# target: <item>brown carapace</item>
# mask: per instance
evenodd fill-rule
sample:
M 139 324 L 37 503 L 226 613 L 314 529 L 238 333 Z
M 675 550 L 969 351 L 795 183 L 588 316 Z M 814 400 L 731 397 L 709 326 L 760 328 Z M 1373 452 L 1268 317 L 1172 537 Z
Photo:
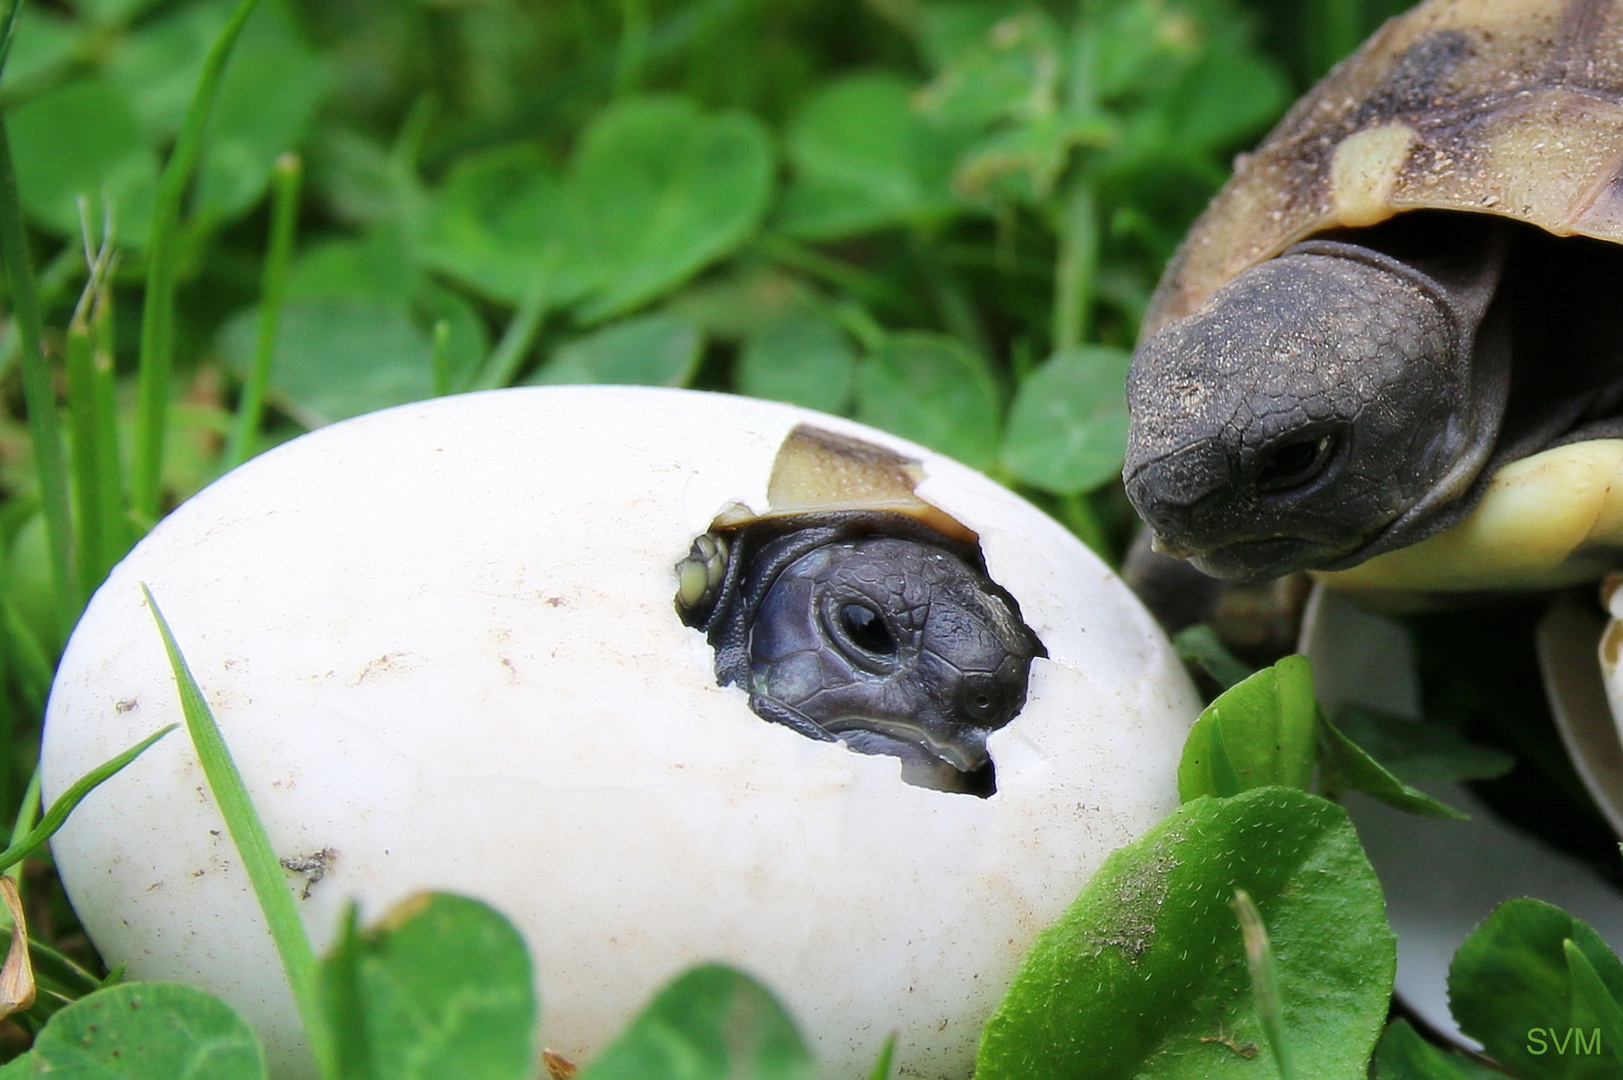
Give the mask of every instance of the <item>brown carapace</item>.
M 1463 520 L 1504 465 L 1555 446 L 1623 436 L 1623 102 L 1623 0 L 1430 0 L 1387 24 L 1298 103 L 1213 200 L 1167 268 L 1146 316 L 1127 389 L 1132 420 L 1124 478 L 1129 496 L 1167 550 L 1217 577 L 1256 581 L 1303 569 L 1345 569 L 1436 535 Z
M 1433 0 L 1388 23 L 1298 102 L 1256 151 L 1238 158 L 1235 175 L 1198 220 L 1161 280 L 1141 329 L 1146 337 L 1165 322 L 1190 314 L 1233 276 L 1310 236 L 1342 228 L 1371 226 L 1404 211 L 1435 209 L 1494 214 L 1537 226 L 1550 234 L 1623 242 L 1623 4 L 1615 0 Z

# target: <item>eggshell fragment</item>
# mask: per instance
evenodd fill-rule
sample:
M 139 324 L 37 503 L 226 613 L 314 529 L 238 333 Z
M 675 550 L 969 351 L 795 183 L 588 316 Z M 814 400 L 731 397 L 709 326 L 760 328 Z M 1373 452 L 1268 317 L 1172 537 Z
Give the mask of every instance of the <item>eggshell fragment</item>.
M 735 396 L 640 388 L 560 387 L 499 391 L 413 404 L 326 427 L 269 452 L 216 483 L 160 523 L 98 591 L 68 648 L 50 699 L 43 759 L 46 797 L 140 737 L 181 718 L 176 691 L 139 584 L 150 586 L 207 697 L 281 857 L 331 856 L 301 907 L 319 950 L 351 897 L 369 919 L 419 889 L 450 890 L 490 902 L 517 923 L 532 947 L 542 1008 L 541 1044 L 578 1061 L 601 1049 L 660 984 L 697 961 L 724 960 L 760 976 L 786 1000 L 831 1076 L 864 1075 L 893 1030 L 904 1076 L 967 1077 L 979 1028 L 1036 932 L 1059 915 L 1102 859 L 1176 805 L 1175 763 L 1198 701 L 1164 637 L 1112 572 L 1059 525 L 987 478 L 918 446 L 841 419 Z M 674 613 L 675 563 L 727 505 L 762 507 L 774 458 L 791 429 L 806 422 L 917 458 L 925 475 L 917 493 L 978 533 L 991 577 L 1012 592 L 1049 654 L 1033 664 L 1028 705 L 991 743 L 999 790 L 987 800 L 902 784 L 897 761 L 812 741 L 754 715 L 740 690 L 716 686 L 713 650 Z M 188 980 L 216 992 L 249 1017 L 289 1076 L 312 1072 L 282 975 L 247 882 L 188 740 L 174 735 L 90 797 L 53 845 L 70 896 L 101 953 L 135 978 Z
M 1470 816 L 1465 822 L 1404 813 L 1355 792 L 1346 803 L 1385 893 L 1389 921 L 1398 938 L 1395 993 L 1432 1028 L 1475 1045 L 1454 1022 L 1449 1006 L 1448 972 L 1457 949 L 1503 900 L 1527 895 L 1553 904 L 1590 924 L 1613 949 L 1623 947 L 1623 917 L 1613 888 L 1575 856 L 1557 850 L 1502 820 L 1463 783 L 1420 783 L 1425 792 Z M 1311 658 L 1320 705 L 1331 715 L 1346 703 L 1417 721 L 1421 716 L 1421 684 L 1415 643 L 1403 622 L 1364 608 L 1350 598 L 1320 586 L 1305 610 L 1299 650 Z M 1572 626 L 1564 599 L 1543 619 L 1538 631 L 1540 659 L 1553 712 L 1583 776 L 1590 778 L 1574 728 L 1592 733 L 1597 725 L 1567 711 L 1585 699 L 1602 697 L 1597 671 L 1576 672 L 1578 662 L 1594 666 L 1595 627 Z M 1592 786 L 1591 793 L 1602 799 L 1606 793 Z M 1587 646 L 1572 639 L 1588 636 Z

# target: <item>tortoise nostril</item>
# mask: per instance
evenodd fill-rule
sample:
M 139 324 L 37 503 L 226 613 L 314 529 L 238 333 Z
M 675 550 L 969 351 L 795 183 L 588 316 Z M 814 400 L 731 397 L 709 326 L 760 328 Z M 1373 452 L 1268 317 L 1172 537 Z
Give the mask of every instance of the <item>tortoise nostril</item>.
M 982 673 L 972 673 L 964 677 L 959 696 L 961 715 L 971 722 L 985 724 L 999 719 L 1010 703 L 1008 692 L 998 682 L 996 676 Z

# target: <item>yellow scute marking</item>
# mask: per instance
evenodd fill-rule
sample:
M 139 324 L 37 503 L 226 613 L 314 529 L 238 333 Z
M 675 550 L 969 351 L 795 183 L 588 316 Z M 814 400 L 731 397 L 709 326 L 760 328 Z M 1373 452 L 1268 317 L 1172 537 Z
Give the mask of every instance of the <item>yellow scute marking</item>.
M 1331 194 L 1337 220 L 1344 226 L 1366 226 L 1375 224 L 1393 215 L 1390 196 L 1406 159 L 1415 132 L 1403 124 L 1390 124 L 1357 132 L 1343 140 L 1336 148 L 1330 170 Z

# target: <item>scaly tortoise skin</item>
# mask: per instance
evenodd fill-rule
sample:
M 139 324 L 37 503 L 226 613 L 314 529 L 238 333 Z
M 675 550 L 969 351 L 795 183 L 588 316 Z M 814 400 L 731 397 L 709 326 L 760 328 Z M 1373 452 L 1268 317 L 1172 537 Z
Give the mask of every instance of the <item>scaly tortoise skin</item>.
M 842 740 L 852 751 L 898 757 L 908 783 L 986 797 L 996 790 L 986 738 L 1012 720 L 1025 703 L 1031 660 L 1047 652 L 1021 618 L 1017 601 L 988 576 L 975 534 L 912 492 L 919 477 L 916 464 L 885 449 L 803 425 L 790 434 L 775 462 L 764 514 L 737 506 L 723 513 L 677 566 L 677 609 L 684 622 L 704 631 L 714 650 L 717 681 L 744 689 L 755 714 L 819 741 Z
M 1623 550 L 1623 492 L 1613 494 L 1623 426 L 1623 65 L 1623 0 L 1431 0 L 1388 23 L 1295 106 L 1212 202 L 1166 270 L 1147 315 L 1128 386 L 1132 423 L 1125 480 L 1132 499 L 1166 549 L 1218 577 L 1256 581 L 1303 568 L 1330 569 L 1346 587 L 1393 592 L 1543 587 L 1593 576 Z

